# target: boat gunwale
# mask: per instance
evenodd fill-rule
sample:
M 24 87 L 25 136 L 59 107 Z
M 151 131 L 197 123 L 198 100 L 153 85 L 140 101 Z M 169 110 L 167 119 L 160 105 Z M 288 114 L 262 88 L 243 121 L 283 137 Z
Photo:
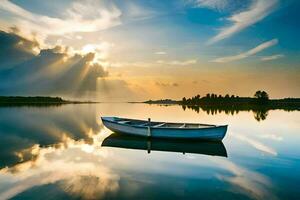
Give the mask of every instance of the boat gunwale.
M 166 130 L 164 129 L 181 130 L 191 130 L 208 129 L 213 129 L 226 128 L 229 126 L 227 125 L 216 125 L 206 124 L 188 123 L 190 124 L 199 125 L 203 125 L 212 126 L 210 127 L 200 127 L 202 128 L 196 127 L 191 127 L 185 128 L 187 127 L 182 128 L 176 127 L 154 127 L 150 126 L 151 129 L 161 129 Z M 144 129 L 150 127 L 148 126 L 132 125 L 124 123 L 125 124 L 119 123 L 118 122 L 118 121 L 111 120 L 107 119 L 103 119 L 107 117 L 101 117 L 102 121 L 106 121 L 112 123 L 118 124 L 124 126 L 138 128 L 142 128 Z M 124 118 L 120 118 L 118 119 L 131 120 L 143 121 L 148 122 L 145 120 L 132 119 Z M 159 123 L 174 123 L 172 122 L 160 122 L 152 121 L 150 122 Z M 173 122 L 175 123 L 173 124 L 181 124 L 179 123 Z

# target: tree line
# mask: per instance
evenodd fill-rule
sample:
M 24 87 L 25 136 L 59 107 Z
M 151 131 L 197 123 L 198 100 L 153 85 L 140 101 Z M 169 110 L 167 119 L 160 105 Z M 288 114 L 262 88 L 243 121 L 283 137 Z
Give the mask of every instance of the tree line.
M 59 97 L 55 97 L 37 96 L 31 96 L 27 97 L 23 96 L 0 96 L 0 103 L 61 103 L 68 102 Z
M 183 105 L 192 105 L 211 104 L 222 104 L 226 105 L 227 104 L 266 104 L 270 102 L 269 96 L 267 92 L 258 90 L 260 91 L 256 91 L 253 97 L 241 97 L 233 95 L 226 94 L 225 96 L 219 95 L 213 93 L 209 93 L 202 97 L 199 94 L 193 97 L 189 98 L 183 97 L 181 103 Z

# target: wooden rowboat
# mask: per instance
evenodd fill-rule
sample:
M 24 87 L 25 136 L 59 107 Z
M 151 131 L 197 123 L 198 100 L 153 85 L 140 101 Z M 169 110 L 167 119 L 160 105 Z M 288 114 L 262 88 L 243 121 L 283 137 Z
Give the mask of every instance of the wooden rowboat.
M 151 122 L 149 118 L 148 121 L 144 120 L 131 119 L 115 117 L 101 117 L 103 123 L 106 127 L 114 132 L 121 133 L 138 136 L 158 138 L 183 139 L 193 139 L 210 140 L 221 141 L 225 136 L 227 129 L 227 125 L 223 125 L 221 126 L 205 124 L 189 123 L 180 123 L 158 122 L 152 121 Z
M 174 139 L 176 140 L 168 139 L 168 140 L 156 138 L 148 138 L 144 137 L 132 136 L 125 134 L 121 134 L 113 133 L 103 141 L 101 146 L 106 147 L 122 148 L 129 149 L 140 150 L 144 150 L 151 154 L 151 151 L 174 152 L 183 153 L 183 154 L 187 153 L 207 155 L 227 157 L 227 152 L 225 147 L 222 141 L 206 141 L 192 140 L 194 141 L 186 140 L 180 140 Z

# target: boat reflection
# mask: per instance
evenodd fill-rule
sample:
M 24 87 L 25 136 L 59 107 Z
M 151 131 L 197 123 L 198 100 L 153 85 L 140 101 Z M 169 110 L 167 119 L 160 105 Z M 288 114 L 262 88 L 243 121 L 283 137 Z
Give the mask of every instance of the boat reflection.
M 123 134 L 113 133 L 103 141 L 102 146 L 112 147 L 141 150 L 147 150 L 149 154 L 152 151 L 182 152 L 183 154 L 188 153 L 201 154 L 214 156 L 218 156 L 227 157 L 227 152 L 224 144 L 220 141 L 215 142 L 211 141 L 201 141 L 197 140 L 193 141 L 181 140 L 161 139 L 155 138 L 147 138 L 125 135 Z

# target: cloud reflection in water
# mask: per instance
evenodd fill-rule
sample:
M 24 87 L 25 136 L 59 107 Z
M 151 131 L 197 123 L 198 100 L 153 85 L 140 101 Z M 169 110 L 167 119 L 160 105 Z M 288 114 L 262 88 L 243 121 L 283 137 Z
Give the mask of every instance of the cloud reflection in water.
M 0 199 L 8 199 L 17 195 L 33 187 L 48 184 L 54 184 L 58 182 L 60 188 L 71 195 L 78 196 L 89 199 L 100 198 L 103 194 L 117 190 L 119 186 L 118 182 L 119 176 L 113 172 L 103 164 L 103 160 L 106 154 L 105 150 L 96 147 L 101 147 L 100 138 L 104 136 L 103 133 L 98 133 L 93 139 L 93 144 L 87 144 L 82 141 L 78 141 L 68 138 L 64 139 L 67 141 L 57 145 L 60 147 L 51 147 L 41 148 L 36 145 L 32 146 L 32 152 L 38 152 L 36 159 L 27 161 L 8 168 L 3 168 L 0 172 L 1 179 L 6 180 L 11 180 L 6 191 L 0 192 Z M 94 147 L 92 151 L 85 151 L 86 145 Z

